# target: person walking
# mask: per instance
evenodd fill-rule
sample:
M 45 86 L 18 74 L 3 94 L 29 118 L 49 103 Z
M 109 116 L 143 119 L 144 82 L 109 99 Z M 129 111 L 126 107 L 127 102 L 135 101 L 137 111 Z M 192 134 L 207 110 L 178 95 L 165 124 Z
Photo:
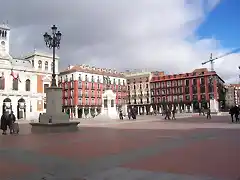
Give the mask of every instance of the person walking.
M 234 123 L 234 113 L 235 115 L 234 107 L 231 107 L 229 111 L 229 113 L 231 117 L 232 123 Z
M 207 110 L 207 119 L 211 119 L 211 109 L 209 107 Z
M 165 121 L 166 119 L 170 120 L 171 111 L 168 109 L 166 109 L 165 116 Z
M 7 129 L 9 122 L 8 123 L 9 119 L 8 121 L 9 116 L 7 111 L 4 111 L 3 115 L 1 117 L 1 129 L 3 132 L 2 133 L 3 135 L 7 135 L 6 131 L 7 133 Z
M 172 120 L 176 120 L 175 113 L 176 115 L 176 110 L 175 107 L 172 111 Z
M 122 110 L 120 110 L 119 115 L 120 120 L 123 120 L 123 115 Z
M 236 123 L 239 122 L 239 108 L 237 104 L 235 107 L 235 111 L 234 109 L 235 113 L 235 117 Z
M 9 122 L 8 127 L 9 125 L 10 134 L 16 133 L 16 135 L 19 131 L 19 127 L 17 122 L 16 124 L 16 118 L 12 110 L 11 113 L 9 115 Z

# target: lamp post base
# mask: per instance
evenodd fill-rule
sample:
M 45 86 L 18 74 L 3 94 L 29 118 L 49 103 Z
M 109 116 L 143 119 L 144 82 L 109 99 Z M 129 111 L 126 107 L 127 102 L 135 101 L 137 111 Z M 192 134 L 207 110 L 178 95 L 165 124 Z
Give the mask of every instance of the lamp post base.
M 74 125 L 77 129 L 77 124 L 78 126 L 79 122 L 70 122 L 69 119 L 69 115 L 66 114 L 62 112 L 62 88 L 56 87 L 50 87 L 46 89 L 47 98 L 47 106 L 46 113 L 43 113 L 39 118 L 39 123 L 31 123 L 32 127 L 32 132 L 35 132 L 40 130 L 38 129 L 42 129 L 43 132 L 54 132 L 54 131 L 58 132 L 62 130 L 66 131 L 68 128 L 70 132 L 71 131 L 72 131 Z M 52 129 L 53 131 L 49 130 Z M 43 129 L 45 128 L 46 130 Z

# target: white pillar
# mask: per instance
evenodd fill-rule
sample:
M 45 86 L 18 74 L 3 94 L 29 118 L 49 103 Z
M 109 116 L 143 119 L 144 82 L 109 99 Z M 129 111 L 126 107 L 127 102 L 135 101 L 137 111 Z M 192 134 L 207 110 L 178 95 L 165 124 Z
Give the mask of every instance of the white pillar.
M 79 107 L 75 106 L 75 118 L 78 118 L 78 108 Z
M 85 108 L 83 106 L 82 111 L 82 118 L 85 118 L 85 113 L 84 112 Z
M 179 114 L 181 112 L 179 103 L 177 106 L 178 112 Z

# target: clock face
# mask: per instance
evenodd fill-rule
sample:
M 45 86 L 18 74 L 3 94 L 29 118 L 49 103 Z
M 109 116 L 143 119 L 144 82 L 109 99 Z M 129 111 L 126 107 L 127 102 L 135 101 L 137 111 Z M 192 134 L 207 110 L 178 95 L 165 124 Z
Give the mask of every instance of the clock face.
M 1 45 L 5 46 L 5 41 L 1 41 Z

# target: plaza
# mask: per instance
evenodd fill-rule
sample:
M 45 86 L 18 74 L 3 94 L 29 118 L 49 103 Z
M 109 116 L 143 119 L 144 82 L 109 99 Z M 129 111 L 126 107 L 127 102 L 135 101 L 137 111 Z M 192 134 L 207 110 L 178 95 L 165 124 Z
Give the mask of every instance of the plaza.
M 237 180 L 240 176 L 239 169 L 240 155 L 239 157 L 240 147 L 239 139 L 240 133 L 240 124 L 232 124 L 228 116 L 213 116 L 211 120 L 207 120 L 206 117 L 200 116 L 179 117 L 177 120 L 164 120 L 159 116 L 145 116 L 134 121 L 125 120 L 112 123 L 102 122 L 90 123 L 86 120 L 82 120 L 78 132 L 70 133 L 40 134 L 32 134 L 30 133 L 28 124 L 21 124 L 21 133 L 17 136 L 0 136 L 0 172 L 1 180 L 37 180 L 41 179 L 52 180 L 58 179 L 87 180 L 103 180 L 107 179 L 122 180 L 143 180 L 147 179 L 156 180 L 184 179 L 191 180 Z

